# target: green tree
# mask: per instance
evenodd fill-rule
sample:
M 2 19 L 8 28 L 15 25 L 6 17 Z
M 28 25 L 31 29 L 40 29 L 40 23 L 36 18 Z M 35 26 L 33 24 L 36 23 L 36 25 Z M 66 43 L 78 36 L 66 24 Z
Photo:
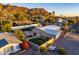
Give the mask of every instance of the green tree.
M 2 31 L 6 32 L 6 31 L 10 32 L 12 27 L 11 24 L 7 24 L 9 23 L 5 24 L 2 26 Z
M 55 11 L 53 11 L 52 14 L 55 14 Z
M 0 24 L 2 27 L 2 18 L 0 16 Z
M 0 3 L 0 12 L 3 8 L 3 4 Z
M 23 41 L 24 37 L 24 32 L 20 30 L 15 30 L 14 33 L 15 36 L 16 34 L 16 37 L 22 41 Z
M 77 20 L 73 18 L 70 20 L 68 20 L 68 24 L 71 25 L 71 24 L 75 24 L 77 21 Z
M 7 10 L 10 11 L 11 11 L 12 7 L 12 5 L 8 4 L 7 6 Z

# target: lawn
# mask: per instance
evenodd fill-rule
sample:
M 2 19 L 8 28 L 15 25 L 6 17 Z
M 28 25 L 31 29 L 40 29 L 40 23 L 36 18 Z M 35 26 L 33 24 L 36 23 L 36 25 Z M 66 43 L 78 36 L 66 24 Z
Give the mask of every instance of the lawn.
M 41 45 L 48 41 L 50 39 L 46 38 L 33 38 L 35 39 L 30 39 L 29 41 L 40 46 Z

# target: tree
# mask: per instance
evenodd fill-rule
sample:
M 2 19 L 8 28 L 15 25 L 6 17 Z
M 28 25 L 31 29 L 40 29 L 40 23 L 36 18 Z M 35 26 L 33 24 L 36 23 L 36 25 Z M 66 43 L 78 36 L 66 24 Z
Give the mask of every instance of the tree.
M 0 12 L 3 8 L 3 4 L 0 3 Z
M 12 25 L 10 24 L 6 24 L 6 29 L 9 33 L 12 29 Z
M 64 48 L 59 48 L 57 52 L 62 55 L 66 55 L 67 54 Z
M 17 13 L 13 15 L 18 21 L 19 18 L 19 14 Z
M 45 27 L 47 25 L 49 25 L 49 23 L 46 19 L 45 23 Z
M 12 5 L 8 4 L 7 6 L 7 10 L 10 11 L 12 9 Z
M 6 16 L 10 13 L 6 10 L 8 9 L 4 9 L 2 10 L 2 14 L 4 17 L 8 17 Z
M 24 37 L 24 35 L 23 31 L 19 30 L 15 30 L 14 33 L 15 36 L 16 34 L 16 37 L 22 41 L 23 41 Z
M 55 22 L 55 18 L 53 17 L 54 18 L 50 18 L 50 23 L 54 23 Z
M 55 14 L 55 11 L 53 11 L 52 14 Z
M 68 24 L 71 25 L 71 24 L 75 24 L 77 21 L 77 20 L 73 18 L 70 20 L 68 20 Z
M 6 31 L 10 32 L 12 27 L 11 24 L 7 24 L 9 23 L 5 24 L 2 26 L 2 31 L 6 32 Z
M 45 46 L 40 46 L 40 50 L 41 54 L 47 54 L 48 48 Z
M 68 24 L 66 23 L 64 23 L 62 28 L 64 28 L 62 29 L 66 32 L 68 29 Z
M 2 17 L 0 17 L 0 24 L 2 27 Z

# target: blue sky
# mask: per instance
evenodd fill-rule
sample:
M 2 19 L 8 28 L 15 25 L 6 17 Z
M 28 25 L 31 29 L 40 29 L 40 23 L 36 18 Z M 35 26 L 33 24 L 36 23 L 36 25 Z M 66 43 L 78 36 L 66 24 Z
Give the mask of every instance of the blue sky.
M 21 6 L 22 6 L 30 8 L 43 8 L 50 12 L 55 11 L 56 13 L 56 15 L 61 15 L 62 14 L 68 16 L 79 16 L 79 3 L 15 3 L 12 5 Z

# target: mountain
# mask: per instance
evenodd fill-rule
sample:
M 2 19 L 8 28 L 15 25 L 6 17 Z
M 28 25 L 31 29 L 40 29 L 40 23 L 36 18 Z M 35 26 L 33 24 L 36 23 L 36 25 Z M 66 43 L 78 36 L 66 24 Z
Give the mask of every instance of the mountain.
M 22 24 L 20 23 L 25 24 L 29 22 L 31 23 L 34 22 L 39 22 L 40 17 L 41 19 L 44 18 L 46 19 L 47 18 L 52 14 L 50 13 L 46 10 L 43 8 L 30 8 L 17 6 L 14 6 L 10 4 L 4 5 L 5 4 L 0 4 L 0 19 L 5 20 L 3 21 L 8 21 L 8 20 L 14 23 L 14 22 L 19 23 Z M 17 21 L 18 22 L 16 22 L 16 21 Z

